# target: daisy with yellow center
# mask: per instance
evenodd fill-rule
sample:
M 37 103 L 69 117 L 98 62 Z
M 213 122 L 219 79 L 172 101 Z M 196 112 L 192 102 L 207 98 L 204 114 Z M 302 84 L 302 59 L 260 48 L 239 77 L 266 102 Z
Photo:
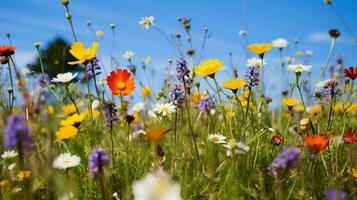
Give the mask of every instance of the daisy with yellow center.
M 194 68 L 194 72 L 198 75 L 200 75 L 205 78 L 205 77 L 209 76 L 212 78 L 214 78 L 215 73 L 222 69 L 223 63 L 223 62 L 217 59 L 209 59 L 205 61 L 199 66 L 197 66 Z
M 228 80 L 224 82 L 223 81 L 222 87 L 228 89 L 232 90 L 233 93 L 236 93 L 238 89 L 239 89 L 245 86 L 246 82 L 246 80 L 244 79 L 231 79 L 233 80 Z
M 226 137 L 219 133 L 215 133 L 217 134 L 211 134 L 208 136 L 208 140 L 214 143 L 218 144 L 222 144 L 226 143 Z
M 68 64 L 73 65 L 80 64 L 84 64 L 89 61 L 94 59 L 96 56 L 97 50 L 99 46 L 100 45 L 96 42 L 93 42 L 92 47 L 90 48 L 85 48 L 84 44 L 81 42 L 75 42 L 71 47 L 70 51 L 69 52 L 78 60 L 76 61 L 68 62 Z
M 77 155 L 72 155 L 69 153 L 62 153 L 64 154 L 60 154 L 53 162 L 53 167 L 57 169 L 65 169 L 74 167 L 80 164 L 80 157 L 76 156 Z
M 271 43 L 253 43 L 255 44 L 251 44 L 247 46 L 247 49 L 259 55 L 261 59 L 262 58 L 263 58 L 265 53 L 269 51 L 273 46 L 273 44 Z
M 296 105 L 300 104 L 302 102 L 295 98 L 286 98 L 282 100 L 282 103 L 290 109 L 291 109 Z

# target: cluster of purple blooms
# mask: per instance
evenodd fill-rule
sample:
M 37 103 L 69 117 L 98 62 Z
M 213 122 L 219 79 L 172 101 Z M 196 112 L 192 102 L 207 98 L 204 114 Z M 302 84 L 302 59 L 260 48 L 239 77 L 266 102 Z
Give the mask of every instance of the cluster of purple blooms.
M 273 161 L 268 168 L 268 169 L 273 176 L 278 176 L 279 172 L 289 167 L 297 167 L 299 163 L 300 151 L 300 149 L 296 147 L 287 147 L 289 148 L 284 148 L 281 152 Z
M 198 105 L 197 106 L 199 110 L 206 110 L 204 111 L 208 112 L 212 109 L 213 109 L 214 106 L 212 97 L 208 95 L 205 95 L 205 96 L 201 98 Z
M 100 148 L 98 148 L 98 147 L 94 149 L 89 157 L 88 167 L 90 172 L 91 172 L 94 177 L 100 177 L 98 176 L 102 173 L 102 169 L 104 166 L 109 164 L 111 160 L 108 156 L 108 153 L 106 149 Z
M 89 66 L 88 64 L 87 71 L 89 79 L 93 78 L 95 76 L 99 76 L 97 75 L 101 74 L 101 68 L 99 62 L 100 61 L 96 58 L 94 58 L 91 62 L 91 63 Z
M 4 132 L 4 148 L 7 149 L 11 149 L 18 148 L 18 152 L 24 153 L 30 151 L 34 148 L 34 139 L 30 133 L 30 130 L 24 115 L 14 115 L 10 116 L 7 120 L 7 125 Z
M 347 196 L 346 192 L 340 191 L 339 191 L 335 188 L 330 188 L 324 193 L 325 197 L 325 200 L 344 200 L 348 197 Z
M 116 105 L 112 102 L 106 102 L 104 105 L 104 115 L 106 122 L 106 127 L 111 130 L 112 130 L 114 121 L 115 121 L 119 120 L 116 109 Z
M 185 94 L 184 87 L 180 84 L 175 84 L 171 85 L 169 94 L 171 99 L 173 100 L 174 105 L 176 105 L 178 107 L 182 107 L 182 105 L 185 99 Z
M 323 93 L 325 97 L 325 99 L 329 101 L 331 100 L 340 94 L 340 85 L 338 81 L 336 80 L 330 80 L 329 82 L 328 80 L 327 86 L 324 88 Z
M 188 69 L 186 60 L 182 59 L 177 60 L 176 65 L 176 75 L 177 79 L 187 88 L 185 88 L 188 94 L 190 94 L 190 89 L 192 85 L 192 79 L 190 75 L 190 70 Z
M 245 75 L 245 79 L 247 83 L 247 85 L 250 89 L 251 88 L 258 85 L 259 83 L 259 68 L 252 66 L 250 67 L 248 67 L 248 68 Z

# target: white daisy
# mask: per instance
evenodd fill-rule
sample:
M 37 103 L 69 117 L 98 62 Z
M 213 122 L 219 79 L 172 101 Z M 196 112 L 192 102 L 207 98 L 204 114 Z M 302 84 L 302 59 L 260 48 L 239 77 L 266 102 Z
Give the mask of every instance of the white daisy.
M 135 53 L 134 52 L 130 50 L 131 51 L 125 51 L 123 55 L 122 56 L 124 59 L 128 60 L 132 60 L 132 59 L 135 55 Z
M 260 67 L 261 61 L 261 59 L 256 57 L 253 57 L 246 60 L 247 63 L 246 66 L 249 67 Z M 263 66 L 267 64 L 265 61 L 265 59 L 263 59 Z
M 181 200 L 181 187 L 179 184 L 172 182 L 168 174 L 161 170 L 154 173 L 150 173 L 148 174 L 142 179 L 133 183 L 133 190 L 134 200 L 153 200 L 151 199 L 160 200 Z
M 149 29 L 150 27 L 151 26 L 155 24 L 153 23 L 155 18 L 152 16 L 148 16 L 150 17 L 143 17 L 139 22 L 140 25 L 145 29 Z
M 278 39 L 272 41 L 273 47 L 281 49 L 286 47 L 288 44 L 287 40 L 286 40 L 282 38 L 278 38 Z
M 316 83 L 315 84 L 316 89 L 317 88 L 321 88 L 326 87 L 328 83 L 331 79 L 328 79 L 320 81 Z
M 219 144 L 226 143 L 226 137 L 219 133 L 215 134 L 211 134 L 208 136 L 208 140 L 214 143 Z
M 232 156 L 234 154 L 243 154 L 247 153 L 250 149 L 250 147 L 242 142 L 237 142 L 233 139 L 232 139 L 227 143 L 229 144 L 222 145 L 227 148 L 226 156 Z
M 92 103 L 92 109 L 95 109 L 99 107 L 100 106 L 100 102 L 97 100 L 93 100 Z
M 290 71 L 294 72 L 295 73 L 300 73 L 304 71 L 311 72 L 312 68 L 311 65 L 294 64 L 293 64 L 291 64 L 287 66 L 287 70 Z
M 55 82 L 66 83 L 71 81 L 72 80 L 76 77 L 78 73 L 73 74 L 70 72 L 66 72 L 68 73 L 57 74 L 57 77 L 56 78 L 52 78 L 52 80 L 50 81 Z
M 8 159 L 16 157 L 18 154 L 16 151 L 12 150 L 6 150 L 6 152 L 5 150 L 1 156 L 1 158 L 5 160 Z
M 53 167 L 59 169 L 65 169 L 69 168 L 74 167 L 80 164 L 80 157 L 76 156 L 77 155 L 72 155 L 69 153 L 62 153 L 64 154 L 60 154 L 53 162 Z
M 16 163 L 13 163 L 8 166 L 8 170 L 11 171 L 16 167 Z
M 165 116 L 169 116 L 173 113 L 175 112 L 176 106 L 172 103 L 174 102 L 169 102 L 171 103 L 159 103 L 155 104 L 152 111 L 155 113 L 159 114 L 165 117 Z

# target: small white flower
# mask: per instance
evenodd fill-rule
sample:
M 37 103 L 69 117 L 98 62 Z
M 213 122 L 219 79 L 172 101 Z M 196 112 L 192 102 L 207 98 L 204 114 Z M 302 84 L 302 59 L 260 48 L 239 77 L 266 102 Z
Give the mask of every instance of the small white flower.
M 98 100 L 94 100 L 92 103 L 92 109 L 95 109 L 99 107 L 100 103 Z
M 129 136 L 129 141 L 133 141 L 131 140 L 136 139 L 138 138 L 142 135 L 146 135 L 146 134 L 145 130 L 139 130 L 134 132 L 130 135 Z
M 30 73 L 31 71 L 26 67 L 24 67 L 24 69 L 23 67 L 21 71 L 23 75 L 26 75 Z
M 150 17 L 143 17 L 139 22 L 140 25 L 145 29 L 149 29 L 150 27 L 151 26 L 155 24 L 153 23 L 155 18 L 152 16 L 148 16 Z
M 227 148 L 227 150 L 226 155 L 229 156 L 227 157 L 232 156 L 232 154 L 243 154 L 247 153 L 250 149 L 250 147 L 242 142 L 235 142 L 235 140 L 231 140 L 227 143 L 229 144 L 222 145 Z
M 153 112 L 158 113 L 156 114 L 161 114 L 163 116 L 170 116 L 171 114 L 175 112 L 176 106 L 172 103 L 174 102 L 169 102 L 171 103 L 159 103 L 155 104 L 153 108 Z
M 145 109 L 146 105 L 146 102 L 139 102 L 135 104 L 134 104 L 132 108 L 132 112 L 137 113 L 138 113 Z
M 116 192 L 114 192 L 112 196 L 117 200 L 120 200 L 118 196 L 118 193 Z
M 316 83 L 315 84 L 316 89 L 317 88 L 321 88 L 326 87 L 328 83 L 331 79 L 328 79 L 320 81 Z
M 65 83 L 69 82 L 74 79 L 77 75 L 78 73 L 73 74 L 70 72 L 66 72 L 68 73 L 57 74 L 57 77 L 56 78 L 52 78 L 52 80 L 50 81 L 54 82 L 58 82 Z
M 311 56 L 315 53 L 311 50 L 306 50 L 305 53 L 306 56 Z
M 215 115 L 216 111 L 215 109 L 211 109 L 210 111 L 210 115 L 213 116 Z
M 219 133 L 215 134 L 211 134 L 208 136 L 208 140 L 212 142 L 217 144 L 221 144 L 226 143 L 226 137 Z
M 261 61 L 261 59 L 256 57 L 253 57 L 246 60 L 247 63 L 246 66 L 249 67 L 260 67 Z M 267 64 L 265 61 L 265 59 L 263 59 L 263 66 Z
M 65 169 L 69 168 L 74 167 L 80 164 L 80 157 L 76 156 L 77 155 L 72 155 L 69 153 L 62 153 L 64 154 L 60 154 L 53 162 L 53 167 L 59 169 Z
M 179 184 L 172 182 L 172 181 L 167 173 L 161 170 L 154 173 L 150 173 L 148 174 L 142 179 L 133 183 L 133 190 L 134 200 L 153 200 L 151 199 L 160 200 L 181 200 L 181 187 Z
M 245 30 L 240 30 L 239 33 L 240 36 L 244 36 L 247 35 L 248 32 Z
M 311 72 L 312 68 L 311 65 L 307 65 L 297 64 L 293 65 L 295 64 L 290 64 L 292 65 L 288 65 L 287 70 L 290 71 L 294 72 L 295 73 L 300 73 L 304 71 Z
M 273 47 L 281 49 L 286 47 L 288 44 L 287 40 L 286 40 L 282 38 L 278 38 L 278 39 L 272 41 Z
M 132 60 L 132 59 L 135 55 L 135 53 L 134 52 L 130 50 L 131 51 L 125 51 L 123 55 L 122 56 L 124 59 L 128 60 Z
M 13 163 L 8 166 L 8 170 L 11 171 L 16 167 L 16 163 Z
M 8 159 L 16 157 L 18 154 L 18 153 L 13 150 L 8 150 L 4 151 L 4 152 L 1 156 L 1 158 L 5 160 Z

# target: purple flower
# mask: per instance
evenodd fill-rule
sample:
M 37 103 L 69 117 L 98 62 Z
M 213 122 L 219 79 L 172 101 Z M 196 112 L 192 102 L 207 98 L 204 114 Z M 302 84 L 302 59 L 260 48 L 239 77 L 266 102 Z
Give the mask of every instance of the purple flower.
M 118 116 L 117 115 L 117 110 L 115 109 L 116 105 L 112 102 L 106 102 L 104 105 L 104 115 L 106 122 L 106 127 L 111 130 L 113 127 L 113 122 L 119 120 Z
M 34 140 L 32 136 L 30 134 L 30 130 L 24 115 L 14 115 L 7 118 L 7 125 L 4 132 L 4 148 L 7 149 L 12 149 L 16 148 L 23 153 L 27 152 L 33 149 L 34 145 Z
M 279 172 L 287 168 L 288 167 L 297 167 L 299 163 L 300 149 L 296 147 L 287 147 L 289 148 L 285 148 L 281 151 L 280 155 L 275 158 L 274 159 L 272 163 L 272 164 L 269 165 L 268 169 L 273 176 L 277 176 Z
M 178 84 L 175 84 L 170 87 L 170 92 L 169 94 L 171 99 L 173 99 L 174 103 L 177 107 L 181 107 L 183 103 L 185 98 L 185 94 L 184 87 L 182 85 Z
M 345 200 L 347 196 L 346 192 L 340 191 L 339 191 L 335 188 L 332 187 L 330 188 L 324 193 L 325 197 L 325 200 Z
M 100 148 L 99 149 L 98 147 L 94 149 L 89 157 L 88 167 L 90 172 L 91 172 L 94 177 L 98 177 L 101 173 L 104 166 L 109 164 L 111 160 L 110 159 L 108 156 L 108 153 L 106 149 Z
M 247 86 L 250 88 L 251 88 L 259 84 L 259 68 L 255 67 L 248 67 L 247 71 L 245 75 L 245 78 L 247 82 Z
M 177 60 L 176 65 L 176 76 L 178 80 L 186 86 L 186 89 L 189 95 L 190 92 L 190 89 L 192 84 L 192 80 L 190 74 L 190 70 L 188 69 L 186 60 L 182 59 Z
M 89 79 L 93 78 L 93 77 L 98 75 L 101 74 L 101 68 L 99 62 L 100 61 L 96 58 L 94 58 L 91 62 L 90 66 L 89 64 L 87 70 L 87 71 Z
M 332 99 L 340 94 L 340 85 L 338 81 L 336 80 L 332 80 L 328 81 L 327 85 L 324 90 L 323 93 L 327 101 L 328 99 L 328 101 L 332 100 Z
M 198 105 L 198 109 L 200 110 L 204 110 L 208 112 L 212 109 L 213 109 L 213 105 L 214 107 L 212 97 L 208 95 L 205 95 L 207 96 L 201 98 L 199 103 Z

